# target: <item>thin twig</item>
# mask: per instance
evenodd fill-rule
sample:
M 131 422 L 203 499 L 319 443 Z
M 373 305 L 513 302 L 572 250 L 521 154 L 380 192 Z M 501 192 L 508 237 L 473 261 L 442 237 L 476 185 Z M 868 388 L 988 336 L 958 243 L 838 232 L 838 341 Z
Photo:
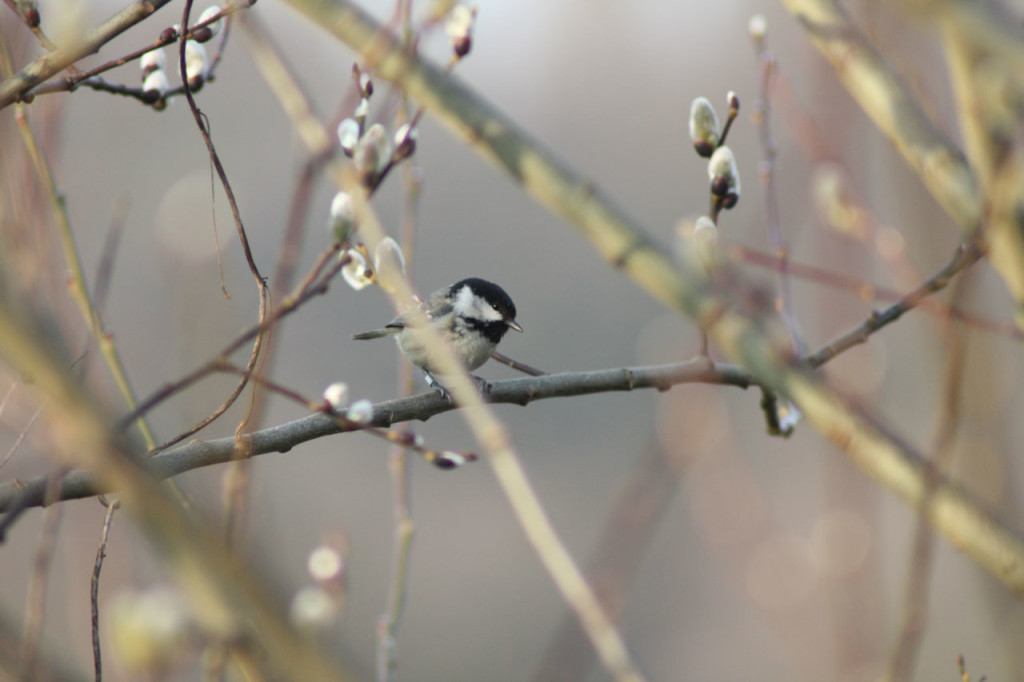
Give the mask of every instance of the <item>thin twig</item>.
M 760 90 L 755 107 L 755 119 L 758 124 L 758 131 L 762 154 L 760 174 L 764 195 L 764 222 L 769 241 L 779 260 L 777 277 L 781 300 L 780 313 L 789 333 L 793 347 L 800 356 L 806 353 L 806 345 L 801 335 L 792 302 L 792 296 L 788 269 L 789 249 L 782 232 L 775 176 L 775 167 L 778 150 L 772 135 L 771 124 L 771 108 L 769 93 L 775 70 L 774 56 L 767 48 L 764 35 L 754 40 L 761 72 Z
M 532 366 L 509 357 L 495 350 L 490 357 L 495 360 L 525 374 L 532 376 L 542 376 L 548 373 Z
M 866 342 L 870 335 L 898 319 L 906 312 L 919 305 L 925 298 L 947 286 L 954 276 L 980 259 L 983 254 L 977 244 L 967 244 L 958 247 L 950 261 L 933 275 L 912 291 L 905 295 L 897 302 L 883 310 L 874 312 L 863 322 L 804 359 L 811 367 L 819 367 L 850 347 Z
M 118 252 L 125 225 L 125 220 L 129 205 L 127 197 L 123 197 L 115 203 L 114 213 L 111 222 L 103 241 L 100 260 L 97 267 L 94 288 L 93 303 L 97 313 L 97 317 L 102 320 L 114 267 L 114 263 Z
M 90 595 L 91 601 L 91 620 L 95 678 L 95 682 L 102 682 L 102 659 L 100 635 L 99 608 L 99 582 L 108 542 L 110 529 L 115 512 L 119 506 L 119 501 L 109 501 L 105 503 L 107 508 L 101 534 L 101 541 L 97 551 L 92 575 Z
M 0 461 L 0 468 L 7 464 L 17 449 L 24 440 L 30 430 L 44 410 L 45 406 L 45 402 L 38 406 L 25 424 L 20 430 L 16 438 L 9 448 L 7 453 Z M 5 533 L 0 529 L 0 542 Z

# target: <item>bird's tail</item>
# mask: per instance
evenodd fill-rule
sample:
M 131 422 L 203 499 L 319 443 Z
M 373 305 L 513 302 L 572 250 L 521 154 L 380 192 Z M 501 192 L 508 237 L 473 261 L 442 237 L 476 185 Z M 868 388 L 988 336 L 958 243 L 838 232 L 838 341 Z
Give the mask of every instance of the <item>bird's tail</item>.
M 357 340 L 366 340 L 379 338 L 392 335 L 398 332 L 399 328 L 386 328 L 352 335 L 352 339 Z

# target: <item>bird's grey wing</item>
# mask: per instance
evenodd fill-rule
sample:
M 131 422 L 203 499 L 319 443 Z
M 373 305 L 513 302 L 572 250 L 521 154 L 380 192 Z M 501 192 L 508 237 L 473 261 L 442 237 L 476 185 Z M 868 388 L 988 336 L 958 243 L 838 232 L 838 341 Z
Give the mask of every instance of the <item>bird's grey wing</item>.
M 424 303 L 420 305 L 420 311 L 432 320 L 441 319 L 453 311 L 452 305 L 445 300 L 445 291 L 436 292 Z M 354 335 L 353 339 L 361 340 L 372 339 L 395 334 L 410 325 L 410 314 L 406 312 L 397 316 L 381 329 Z
M 450 302 L 445 300 L 445 292 L 436 292 L 430 296 L 426 302 L 420 304 L 419 308 L 420 312 L 424 314 L 431 320 L 437 320 L 443 318 L 452 312 L 453 308 Z M 411 325 L 411 314 L 407 312 L 399 315 L 390 322 L 386 327 L 391 328 L 404 328 Z
M 384 328 L 360 334 L 356 334 L 352 338 L 358 340 L 374 339 L 386 336 L 391 336 L 398 333 L 409 325 L 408 313 L 404 313 L 397 316 L 384 326 Z
M 446 287 L 433 292 L 421 306 L 421 310 L 431 315 L 431 317 L 440 317 L 447 313 L 451 308 L 451 303 L 447 300 L 448 290 Z M 443 308 L 447 310 L 440 310 Z
M 398 329 L 402 329 L 408 326 L 408 319 L 404 313 L 397 316 L 386 325 L 385 324 L 385 328 L 391 330 Z
M 453 306 L 449 301 L 445 301 L 443 297 L 436 301 L 432 297 L 424 311 L 431 320 L 439 320 L 444 318 L 453 312 Z

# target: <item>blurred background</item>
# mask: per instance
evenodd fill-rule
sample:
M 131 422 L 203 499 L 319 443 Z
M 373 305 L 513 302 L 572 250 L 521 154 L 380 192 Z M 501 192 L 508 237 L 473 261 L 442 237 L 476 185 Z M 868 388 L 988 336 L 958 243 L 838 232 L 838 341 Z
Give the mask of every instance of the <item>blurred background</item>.
M 787 440 L 766 436 L 758 391 L 687 384 L 668 391 L 598 395 L 496 407 L 557 530 L 582 566 L 595 551 L 610 516 L 627 490 L 642 491 L 627 508 L 656 519 L 628 550 L 639 561 L 624 603 L 621 629 L 641 669 L 653 680 L 869 680 L 882 674 L 899 633 L 915 517 L 911 510 L 872 483 L 806 424 Z M 762 75 L 747 27 L 754 13 L 767 18 L 769 50 L 777 56 L 779 103 L 771 112 L 781 224 L 795 260 L 862 282 L 905 291 L 948 261 L 961 235 L 845 92 L 792 18 L 775 2 L 480 1 L 473 50 L 455 75 L 601 187 L 670 249 L 680 221 L 708 211 L 707 165 L 691 150 L 686 121 L 693 97 L 707 96 L 724 120 L 726 91 L 736 91 L 743 107 L 729 137 L 744 185 L 740 203 L 718 221 L 723 241 L 770 253 L 760 175 L 764 153 L 753 117 Z M 38 97 L 28 109 L 65 197 L 85 270 L 93 280 L 112 223 L 124 221 L 104 316 L 139 397 L 199 366 L 256 318 L 256 299 L 227 208 L 184 100 L 158 113 L 130 99 L 84 90 Z M 423 181 L 414 253 L 407 254 L 414 284 L 423 294 L 470 275 L 499 282 L 515 300 L 525 333 L 508 335 L 502 352 L 552 373 L 688 360 L 697 351 L 698 332 L 610 268 L 570 226 L 553 217 L 426 115 L 412 165 Z M 415 534 L 405 612 L 398 635 L 398 681 L 533 679 L 568 612 L 516 523 L 486 461 L 444 473 L 414 458 L 411 479 Z M 373 676 L 378 618 L 385 608 L 392 549 L 392 485 L 384 442 L 357 433 L 323 439 L 255 460 L 245 548 L 253 566 L 284 602 L 309 582 L 306 557 L 325 539 L 347 545 L 348 602 L 324 641 L 367 679 Z M 265 274 L 272 273 L 305 150 L 255 68 L 242 32 L 234 32 L 217 75 L 197 96 L 241 208 L 256 260 Z M 395 396 L 400 358 L 391 342 L 355 343 L 349 337 L 392 319 L 390 303 L 377 287 L 355 293 L 340 280 L 279 327 L 273 379 L 314 398 L 332 381 L 346 381 L 353 397 L 379 401 Z M 1013 528 L 1020 530 L 1018 447 L 1024 432 L 1019 340 L 968 324 L 960 420 L 952 470 Z M 940 540 L 929 582 L 931 599 L 915 679 L 956 680 L 956 656 L 963 653 L 972 676 L 1024 680 L 1022 605 L 983 571 Z M 825 373 L 922 451 L 932 453 L 941 421 L 949 335 L 941 317 L 916 311 L 827 365 Z M 94 499 L 64 505 L 44 625 L 44 650 L 85 675 L 90 670 L 89 581 L 105 509 Z M 263 0 L 252 9 L 270 28 L 324 121 L 334 118 L 351 95 L 352 53 L 284 4 Z M 943 63 L 927 24 L 911 21 L 884 3 L 857 2 L 851 8 L 949 134 L 958 139 Z M 813 278 L 793 278 L 794 308 L 807 345 L 815 350 L 883 305 Z M 115 519 L 101 586 L 101 610 L 122 589 L 154 587 L 167 581 L 148 544 L 123 513 Z M 31 510 L 0 549 L 0 609 L 8 619 L 21 613 L 44 512 Z M 848 175 L 851 191 L 876 220 L 870 232 L 856 237 L 830 229 L 815 209 L 815 180 L 826 163 Z M 219 405 L 235 380 L 215 377 L 171 400 L 149 416 L 159 441 L 172 437 Z M 984 262 L 966 274 L 958 305 L 1001 324 L 1011 319 L 1003 285 Z M 0 112 L 6 202 L 37 197 L 10 109 Z M 119 2 L 39 2 L 45 30 L 57 33 L 56 18 L 92 27 L 120 8 Z M 181 18 L 178 1 L 107 46 L 92 64 L 138 49 Z M 63 264 L 51 261 L 40 290 L 76 345 L 87 337 L 63 287 Z M 311 205 L 300 270 L 327 245 L 327 212 L 334 189 L 320 177 Z M 437 449 L 475 449 L 460 415 L 450 412 L 412 427 Z M 184 474 L 179 484 L 217 523 L 223 467 Z M 385 227 L 397 237 L 403 212 L 403 172 L 397 172 L 373 200 Z M 0 29 L 18 67 L 39 52 L 31 35 L 4 7 Z M 3 480 L 45 473 L 52 464 L 26 442 L 0 471 Z M 89 360 L 91 383 L 116 411 L 122 408 L 103 363 Z M 400 101 L 381 80 L 370 118 L 390 124 Z M 266 425 L 302 417 L 302 408 L 273 397 Z M 448 59 L 447 39 L 439 30 L 423 39 L 422 51 L 440 64 Z M 199 437 L 231 436 L 246 399 Z M 136 86 L 139 67 L 131 63 L 105 77 Z M 774 287 L 773 270 L 743 262 L 750 278 Z M 169 679 L 198 679 L 198 663 L 188 657 Z M 44 210 L 23 231 L 53 231 L 53 217 Z M 493 361 L 478 372 L 490 380 L 516 375 Z M 24 426 L 24 418 L 5 423 L 4 452 Z M 392 17 L 393 2 L 363 2 L 381 20 Z M 108 679 L 132 679 L 106 651 Z M 230 299 L 220 292 L 218 248 Z M 583 680 L 607 679 L 595 665 Z

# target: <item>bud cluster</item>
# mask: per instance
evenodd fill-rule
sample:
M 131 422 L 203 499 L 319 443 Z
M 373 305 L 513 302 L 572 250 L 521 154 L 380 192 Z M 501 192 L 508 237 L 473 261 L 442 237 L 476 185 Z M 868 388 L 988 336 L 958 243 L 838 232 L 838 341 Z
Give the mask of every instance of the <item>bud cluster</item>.
M 140 60 L 140 67 L 142 72 L 143 88 L 147 102 L 155 104 L 162 102 L 164 96 L 170 88 L 166 70 L 166 56 L 162 47 L 145 53 Z
M 398 244 L 392 237 L 384 237 L 374 250 L 372 266 L 366 245 L 360 244 L 348 247 L 341 255 L 349 259 L 341 274 L 350 287 L 357 291 L 376 283 L 390 293 L 397 294 L 400 290 L 400 284 L 405 278 L 406 268 L 405 257 Z
M 698 97 L 692 102 L 689 119 L 689 134 L 695 150 L 700 157 L 708 159 L 708 172 L 713 203 L 712 218 L 715 219 L 719 210 L 732 208 L 738 203 L 740 192 L 740 179 L 733 152 L 725 143 L 730 127 L 738 115 L 740 106 L 739 97 L 731 91 L 727 94 L 728 116 L 724 127 L 720 129 L 717 115 L 711 102 L 706 97 Z
M 372 79 L 355 65 L 353 73 L 360 90 L 360 102 L 352 116 L 341 121 L 336 130 L 339 145 L 345 155 L 352 159 L 363 185 L 372 192 L 395 165 L 413 155 L 416 145 L 416 130 L 413 124 L 404 124 L 391 136 L 384 124 L 376 123 L 366 128 L 370 97 L 374 91 Z
M 192 36 L 195 41 L 199 43 L 204 43 L 210 40 L 221 32 L 223 22 L 222 17 L 223 12 L 219 6 L 214 5 L 209 7 L 201 13 L 195 25 L 199 28 L 194 28 L 192 32 Z
M 202 12 L 196 25 L 185 45 L 185 64 L 186 78 L 189 88 L 194 92 L 201 89 L 205 81 L 209 78 L 210 61 L 203 43 L 208 41 L 220 33 L 222 29 L 224 10 L 216 5 L 212 5 Z M 166 98 L 171 89 L 167 72 L 167 58 L 163 48 L 156 48 L 143 54 L 139 61 L 143 82 L 144 101 L 161 110 L 166 107 Z M 160 41 L 165 44 L 175 42 L 182 34 L 182 27 L 177 24 L 161 32 Z
M 194 92 L 201 89 L 207 76 L 207 69 L 209 62 L 205 48 L 202 44 L 195 40 L 190 39 L 186 41 L 185 48 L 185 61 L 186 77 L 189 88 Z
M 373 194 L 391 169 L 414 154 L 416 147 L 416 126 L 419 116 L 414 116 L 411 121 L 401 125 L 392 136 L 385 125 L 377 123 L 368 126 L 369 101 L 375 91 L 371 77 L 355 65 L 353 69 L 353 77 L 360 92 L 360 101 L 352 116 L 340 121 L 336 131 L 339 146 L 344 154 L 351 159 L 367 195 Z M 405 260 L 399 245 L 391 238 L 385 238 L 376 247 L 372 260 L 365 245 L 355 242 L 354 238 L 358 223 L 351 195 L 343 191 L 337 193 L 332 201 L 328 222 L 328 232 L 333 242 L 343 247 L 340 258 L 348 258 L 341 275 L 353 289 L 360 290 L 375 283 L 392 293 L 399 291 L 401 282 L 405 276 Z

